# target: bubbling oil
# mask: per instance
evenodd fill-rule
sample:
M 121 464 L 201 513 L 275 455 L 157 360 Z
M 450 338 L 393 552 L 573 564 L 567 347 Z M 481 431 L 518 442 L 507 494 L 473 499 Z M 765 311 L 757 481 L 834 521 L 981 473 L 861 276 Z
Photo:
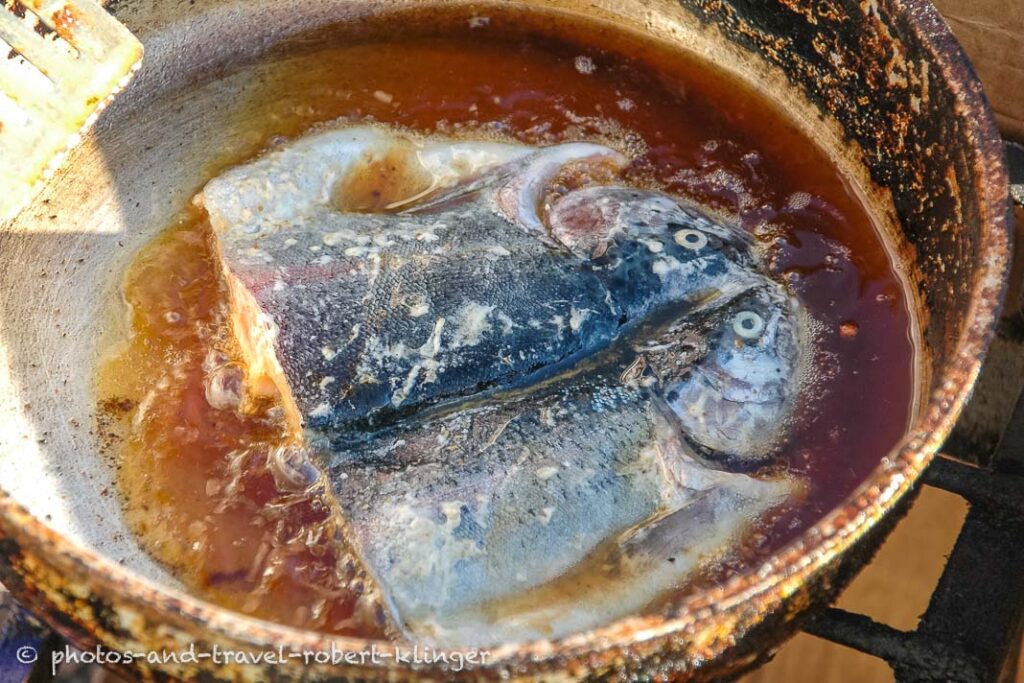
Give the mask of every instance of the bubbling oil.
M 464 21 L 461 30 L 382 37 L 378 31 L 331 46 L 314 40 L 252 69 L 245 99 L 236 103 L 251 146 L 224 155 L 223 168 L 326 122 L 380 122 L 427 133 L 517 140 L 534 146 L 580 140 L 603 142 L 626 152 L 632 161 L 626 175 L 636 184 L 656 187 L 701 203 L 754 234 L 775 277 L 787 283 L 816 321 L 817 363 L 812 401 L 805 402 L 780 453 L 783 467 L 807 482 L 802 500 L 779 511 L 686 591 L 746 569 L 799 534 L 855 488 L 902 437 L 911 415 L 914 387 L 911 306 L 874 219 L 825 152 L 807 139 L 773 102 L 696 57 L 622 36 L 582 32 L 557 37 L 513 30 L 496 21 Z M 240 356 L 228 333 L 226 297 L 207 222 L 199 212 L 187 210 L 138 255 L 123 280 L 123 297 L 130 311 L 130 336 L 101 361 L 96 384 L 103 414 L 118 437 L 119 484 L 127 519 L 145 548 L 195 592 L 226 607 L 289 625 L 345 635 L 388 637 L 383 615 L 366 614 L 373 589 L 346 543 L 345 523 L 319 475 L 288 458 L 290 443 L 281 408 L 272 399 L 245 416 L 231 408 L 240 376 Z M 381 199 L 362 193 L 370 209 Z

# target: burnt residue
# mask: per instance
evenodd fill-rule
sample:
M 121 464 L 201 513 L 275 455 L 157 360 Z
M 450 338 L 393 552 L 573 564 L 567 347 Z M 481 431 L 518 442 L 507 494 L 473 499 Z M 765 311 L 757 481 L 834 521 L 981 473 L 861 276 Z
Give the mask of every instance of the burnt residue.
M 61 38 L 69 42 L 73 42 L 74 38 L 74 33 L 80 23 L 80 19 L 70 5 L 66 5 L 51 15 L 50 19 L 50 23 Z
M 1008 204 L 1001 194 L 1006 182 L 998 136 L 974 71 L 932 6 L 924 2 L 826 0 L 815 2 L 743 0 L 701 0 L 683 5 L 703 21 L 717 26 L 732 40 L 756 52 L 781 69 L 824 115 L 838 120 L 847 138 L 863 149 L 863 160 L 875 182 L 889 191 L 904 234 L 916 251 L 919 295 L 932 317 L 924 335 L 937 367 L 945 365 L 956 354 L 973 294 L 983 292 L 985 307 L 997 307 L 1002 293 L 997 276 L 986 284 L 983 277 L 999 275 L 1000 264 L 985 261 L 990 245 L 1003 257 L 1008 251 Z M 969 190 L 983 179 L 999 189 L 983 196 Z

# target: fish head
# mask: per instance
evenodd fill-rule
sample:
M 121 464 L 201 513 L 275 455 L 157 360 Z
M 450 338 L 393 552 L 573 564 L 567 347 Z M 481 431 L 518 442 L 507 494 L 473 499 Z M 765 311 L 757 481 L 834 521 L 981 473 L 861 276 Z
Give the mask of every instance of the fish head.
M 613 185 L 606 186 L 596 185 L 571 192 L 553 201 L 546 211 L 546 221 L 551 237 L 579 257 L 598 257 L 616 242 L 633 241 L 642 242 L 654 254 L 667 253 L 685 261 L 694 261 L 715 254 L 721 254 L 733 260 L 748 261 L 753 259 L 751 237 L 741 229 L 730 226 L 675 198 L 661 192 Z
M 569 193 L 552 204 L 547 211 L 546 222 L 551 236 L 555 241 L 602 273 L 617 300 L 631 302 L 629 313 L 632 317 L 643 317 L 668 304 L 673 312 L 717 307 L 762 282 L 752 239 L 745 231 L 708 215 L 674 197 L 656 191 L 616 186 L 594 186 Z
M 762 285 L 738 297 L 701 323 L 707 346 L 705 356 L 680 377 L 664 384 L 663 397 L 687 441 L 699 453 L 710 459 L 740 466 L 762 463 L 773 455 L 789 427 L 803 373 L 803 362 L 808 355 L 807 317 L 800 304 L 782 285 L 765 279 Z

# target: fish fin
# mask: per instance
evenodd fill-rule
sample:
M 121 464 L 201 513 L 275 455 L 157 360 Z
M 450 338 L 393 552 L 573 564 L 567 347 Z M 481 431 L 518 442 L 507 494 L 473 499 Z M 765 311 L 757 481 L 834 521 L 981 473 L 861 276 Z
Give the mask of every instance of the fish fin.
M 547 244 L 562 249 L 567 249 L 567 245 L 563 244 L 552 235 L 544 223 L 541 214 L 542 204 L 552 183 L 569 165 L 580 163 L 590 166 L 610 165 L 617 171 L 625 167 L 627 160 L 622 154 L 605 146 L 588 143 L 570 143 L 540 150 L 527 159 L 521 171 L 513 176 L 507 184 L 498 190 L 497 197 L 498 208 L 505 218 Z

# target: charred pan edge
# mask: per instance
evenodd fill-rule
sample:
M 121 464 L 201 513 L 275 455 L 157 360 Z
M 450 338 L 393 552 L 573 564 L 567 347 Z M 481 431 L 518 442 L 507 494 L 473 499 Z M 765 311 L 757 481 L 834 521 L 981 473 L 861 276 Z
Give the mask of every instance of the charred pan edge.
M 624 674 L 704 679 L 744 669 L 786 633 L 801 610 L 836 593 L 888 530 L 920 474 L 948 434 L 970 392 L 991 337 L 1004 292 L 1010 241 L 1006 177 L 999 134 L 975 74 L 942 19 L 926 0 L 824 0 L 812 3 L 795 0 L 692 0 L 685 9 L 783 70 L 823 113 L 838 120 L 861 150 L 874 179 L 891 191 L 908 240 L 916 247 L 921 297 L 933 312 L 926 339 L 936 367 L 944 369 L 933 381 L 924 411 L 903 443 L 846 502 L 760 568 L 687 600 L 672 618 L 632 618 L 566 640 L 496 647 L 488 666 L 459 673 L 404 664 L 381 667 L 290 665 L 269 675 L 274 679 L 335 680 L 340 676 L 369 680 L 576 677 L 604 678 Z M 303 632 L 234 614 L 145 580 L 55 533 L 0 491 L 0 579 L 27 604 L 80 646 L 98 642 L 114 650 L 182 649 L 190 644 L 255 649 L 365 650 L 371 642 Z M 204 675 L 204 680 L 266 680 L 266 665 L 231 665 Z M 199 672 L 191 666 L 161 667 L 135 664 L 148 676 L 192 678 Z M 381 652 L 394 651 L 389 644 L 375 643 Z M 962 225 L 977 225 L 977 234 L 960 229 Z

